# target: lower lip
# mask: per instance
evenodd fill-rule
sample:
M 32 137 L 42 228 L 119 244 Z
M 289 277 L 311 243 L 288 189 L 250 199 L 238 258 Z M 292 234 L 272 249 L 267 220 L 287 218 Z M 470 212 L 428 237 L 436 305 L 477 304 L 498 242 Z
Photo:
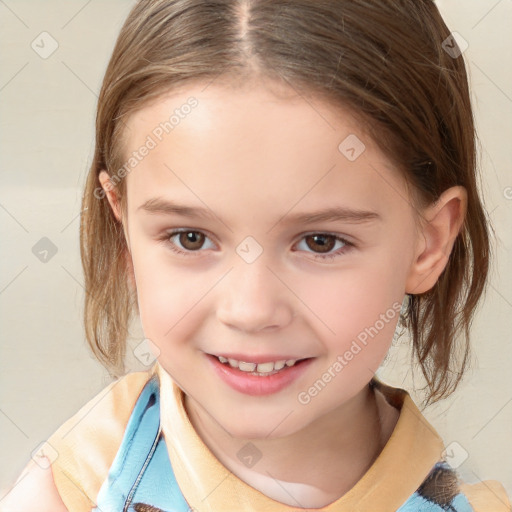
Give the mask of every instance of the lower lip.
M 303 360 L 290 367 L 286 366 L 278 372 L 267 376 L 258 376 L 242 371 L 237 368 L 232 368 L 230 365 L 221 363 L 217 357 L 207 354 L 207 358 L 211 363 L 214 369 L 223 381 L 235 390 L 248 395 L 257 396 L 267 395 L 278 392 L 290 384 L 304 373 L 309 365 L 313 360 L 313 358 Z

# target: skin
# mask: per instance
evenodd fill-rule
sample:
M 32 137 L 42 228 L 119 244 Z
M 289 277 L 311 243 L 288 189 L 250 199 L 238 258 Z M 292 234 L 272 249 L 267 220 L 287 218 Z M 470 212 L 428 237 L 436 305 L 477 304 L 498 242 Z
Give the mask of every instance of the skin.
M 27 464 L 8 493 L 3 494 L 0 504 L 0 512 L 27 512 L 32 510 L 36 510 L 40 512 L 67 512 L 67 509 L 60 496 L 53 479 L 51 464 L 45 456 L 45 460 L 37 464 L 32 460 Z
M 159 350 L 159 362 L 186 393 L 185 406 L 196 431 L 218 459 L 237 476 L 268 496 L 288 505 L 319 508 L 341 497 L 363 476 L 390 437 L 399 413 L 378 394 L 370 391 L 368 384 L 389 349 L 398 318 L 397 313 L 308 405 L 298 402 L 298 394 L 308 389 L 350 346 L 354 339 L 408 293 L 422 293 L 433 287 L 444 267 L 466 212 L 466 192 L 461 186 L 448 189 L 435 204 L 420 211 L 414 207 L 405 180 L 348 112 L 313 98 L 306 100 L 290 88 L 255 80 L 241 89 L 218 83 L 176 90 L 133 114 L 128 120 L 124 143 L 127 157 L 142 146 L 154 129 L 193 95 L 199 104 L 127 174 L 127 211 L 122 213 L 116 189 L 111 187 L 105 170 L 99 177 L 117 220 L 122 222 L 129 250 L 129 271 L 133 273 L 143 331 Z M 204 353 L 280 354 L 315 358 L 304 373 L 287 388 L 268 396 L 247 396 L 229 387 L 213 371 Z M 286 222 L 289 214 L 318 211 L 330 205 L 377 212 L 382 218 L 365 222 L 324 221 L 306 225 Z M 157 196 L 191 206 L 208 208 L 215 216 L 211 219 L 145 212 L 138 207 Z M 349 161 L 337 146 L 352 133 L 367 146 L 355 161 Z M 250 265 L 237 254 L 236 248 L 249 235 L 264 250 Z M 236 454 L 249 440 L 259 449 L 263 457 L 251 469 L 243 466 Z M 320 260 L 322 247 L 307 235 L 331 233 L 355 244 L 347 247 L 327 236 L 332 259 Z M 205 234 L 202 245 L 168 233 L 181 228 Z M 172 242 L 188 255 L 177 254 L 171 250 Z

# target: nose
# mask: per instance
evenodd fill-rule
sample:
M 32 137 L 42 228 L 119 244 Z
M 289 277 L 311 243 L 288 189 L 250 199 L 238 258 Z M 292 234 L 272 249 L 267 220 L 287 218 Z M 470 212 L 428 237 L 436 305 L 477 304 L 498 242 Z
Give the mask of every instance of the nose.
M 267 330 L 276 330 L 287 326 L 295 315 L 293 301 L 294 294 L 286 285 L 286 280 L 275 270 L 270 268 L 262 257 L 249 264 L 244 261 L 238 262 L 221 285 L 218 298 L 217 313 L 218 320 L 231 328 L 247 333 L 252 333 Z

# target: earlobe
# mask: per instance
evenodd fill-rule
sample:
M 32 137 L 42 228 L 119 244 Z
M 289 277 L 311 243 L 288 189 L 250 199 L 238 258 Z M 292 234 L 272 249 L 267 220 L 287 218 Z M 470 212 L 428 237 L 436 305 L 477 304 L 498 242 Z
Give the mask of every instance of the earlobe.
M 121 211 L 119 201 L 116 192 L 115 188 L 110 181 L 110 177 L 108 173 L 103 169 L 99 174 L 99 180 L 115 216 L 118 221 L 121 221 Z
M 415 294 L 425 293 L 433 287 L 446 266 L 457 236 L 462 228 L 467 208 L 467 193 L 465 188 L 461 186 L 454 186 L 443 192 L 437 201 L 428 207 L 422 212 L 423 224 L 420 230 L 417 251 L 406 282 L 406 293 Z

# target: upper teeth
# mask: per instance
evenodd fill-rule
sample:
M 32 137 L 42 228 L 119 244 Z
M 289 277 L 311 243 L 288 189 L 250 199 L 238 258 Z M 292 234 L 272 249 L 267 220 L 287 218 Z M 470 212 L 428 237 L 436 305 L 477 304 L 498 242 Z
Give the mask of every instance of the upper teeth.
M 229 359 L 222 356 L 218 356 L 219 361 L 222 363 L 228 363 L 231 367 L 240 369 L 241 370 L 247 372 L 269 373 L 275 370 L 281 370 L 285 365 L 290 367 L 294 365 L 298 360 L 283 360 L 272 362 L 256 363 L 252 363 L 240 361 L 230 358 Z

